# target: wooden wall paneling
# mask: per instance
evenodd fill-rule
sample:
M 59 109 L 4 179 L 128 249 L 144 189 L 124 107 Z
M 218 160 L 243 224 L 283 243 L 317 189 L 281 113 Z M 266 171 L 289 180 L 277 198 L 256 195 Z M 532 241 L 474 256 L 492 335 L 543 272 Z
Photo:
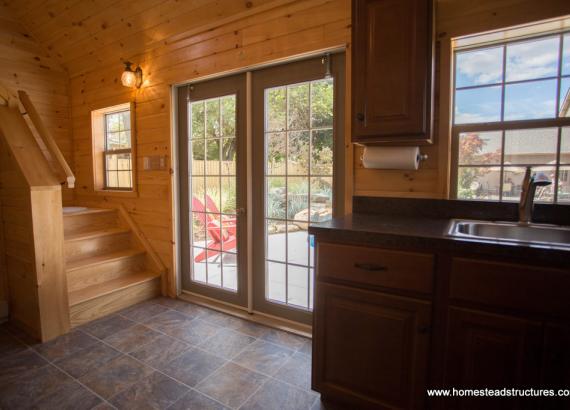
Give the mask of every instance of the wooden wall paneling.
M 69 91 L 69 78 L 67 72 L 54 58 L 54 53 L 42 47 L 38 41 L 32 37 L 19 21 L 23 14 L 32 11 L 40 12 L 41 16 L 50 18 L 43 7 L 32 6 L 33 1 L 17 2 L 17 10 L 14 6 L 16 2 L 5 2 L 0 5 L 0 57 L 0 83 L 14 95 L 19 90 L 25 91 L 29 96 L 49 132 L 53 135 L 58 146 L 69 164 L 73 169 L 73 150 L 71 130 Z M 63 192 L 63 200 L 67 205 L 73 202 L 73 190 L 65 188 Z
M 140 90 L 130 90 L 122 87 L 119 80 L 123 68 L 118 62 L 99 67 L 97 61 L 91 70 L 71 76 L 72 126 L 74 135 L 76 188 L 77 202 L 87 206 L 102 207 L 123 205 L 136 223 L 168 270 L 167 293 L 172 295 L 176 290 L 172 274 L 174 266 L 171 190 L 172 179 L 170 170 L 144 171 L 141 166 L 145 155 L 165 155 L 171 167 L 170 116 L 170 84 L 205 76 L 284 59 L 291 56 L 344 46 L 350 43 L 350 0 L 311 0 L 303 2 L 293 1 L 267 2 L 267 10 L 262 12 L 245 11 L 242 16 L 208 30 L 198 31 L 191 28 L 185 33 L 166 40 L 159 46 L 155 42 L 138 55 L 127 57 L 142 67 L 147 82 Z M 135 118 L 137 133 L 138 194 L 136 198 L 125 198 L 114 196 L 95 197 L 92 181 L 90 120 L 91 111 L 134 100 L 137 106 Z M 103 52 L 117 55 L 117 50 L 110 46 Z M 247 37 L 247 45 L 242 44 Z

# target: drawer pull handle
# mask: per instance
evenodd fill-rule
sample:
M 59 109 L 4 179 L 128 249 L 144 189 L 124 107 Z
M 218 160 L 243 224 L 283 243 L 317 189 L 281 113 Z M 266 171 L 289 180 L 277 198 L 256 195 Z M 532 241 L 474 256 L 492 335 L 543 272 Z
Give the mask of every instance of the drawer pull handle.
M 389 269 L 386 267 L 381 265 L 366 263 L 355 263 L 354 266 L 355 268 L 370 271 L 386 271 Z

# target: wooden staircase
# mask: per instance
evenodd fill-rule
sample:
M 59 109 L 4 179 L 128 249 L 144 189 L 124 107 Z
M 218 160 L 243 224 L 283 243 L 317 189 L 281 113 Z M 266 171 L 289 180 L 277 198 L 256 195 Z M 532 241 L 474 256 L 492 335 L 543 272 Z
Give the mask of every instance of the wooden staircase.
M 64 214 L 64 229 L 67 282 L 69 298 L 71 326 L 76 326 L 125 308 L 129 306 L 154 297 L 160 294 L 160 277 L 164 270 L 149 253 L 153 252 L 147 248 L 144 240 L 133 226 L 126 213 L 115 209 L 96 209 L 90 208 L 76 212 Z

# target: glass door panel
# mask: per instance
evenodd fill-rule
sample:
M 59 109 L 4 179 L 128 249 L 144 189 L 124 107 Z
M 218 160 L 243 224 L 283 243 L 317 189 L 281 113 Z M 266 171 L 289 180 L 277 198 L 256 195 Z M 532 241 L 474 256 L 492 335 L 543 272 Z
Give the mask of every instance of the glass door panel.
M 265 260 L 265 298 L 271 302 L 309 311 L 313 309 L 314 260 L 312 239 L 308 234 L 308 222 L 322 222 L 332 218 L 333 191 L 333 118 L 334 83 L 332 78 L 310 81 L 265 89 L 264 95 L 265 117 L 264 137 L 265 141 Z
M 238 272 L 237 261 L 236 160 L 235 114 L 236 110 L 236 95 L 229 95 L 204 100 L 189 102 L 190 141 L 191 187 L 192 196 L 191 201 L 192 216 L 191 233 L 192 246 L 191 259 L 192 263 L 191 276 L 192 281 L 237 292 L 238 288 L 237 277 Z
M 243 196 L 239 182 L 245 179 L 242 155 L 244 146 L 245 86 L 245 74 L 195 84 L 188 88 L 186 98 L 179 94 L 179 105 L 181 109 L 180 127 L 187 129 L 187 136 L 180 143 L 180 165 L 181 226 L 183 243 L 182 268 L 183 289 L 225 301 L 245 305 L 247 298 L 247 287 L 243 273 L 245 237 L 241 215 Z

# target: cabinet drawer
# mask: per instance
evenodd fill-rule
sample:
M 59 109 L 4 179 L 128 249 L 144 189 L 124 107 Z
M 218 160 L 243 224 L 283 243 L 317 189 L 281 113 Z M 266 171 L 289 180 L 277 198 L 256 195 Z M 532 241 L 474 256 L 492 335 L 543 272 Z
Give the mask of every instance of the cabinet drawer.
M 396 251 L 373 248 L 323 243 L 318 243 L 317 254 L 318 259 L 317 272 L 318 279 L 329 278 L 363 284 L 427 293 L 432 293 L 433 283 L 434 257 L 429 254 Z
M 570 316 L 570 270 L 563 270 L 504 263 L 463 258 L 454 258 L 452 262 L 450 285 L 450 298 L 480 303 L 492 306 L 528 311 L 536 313 Z

